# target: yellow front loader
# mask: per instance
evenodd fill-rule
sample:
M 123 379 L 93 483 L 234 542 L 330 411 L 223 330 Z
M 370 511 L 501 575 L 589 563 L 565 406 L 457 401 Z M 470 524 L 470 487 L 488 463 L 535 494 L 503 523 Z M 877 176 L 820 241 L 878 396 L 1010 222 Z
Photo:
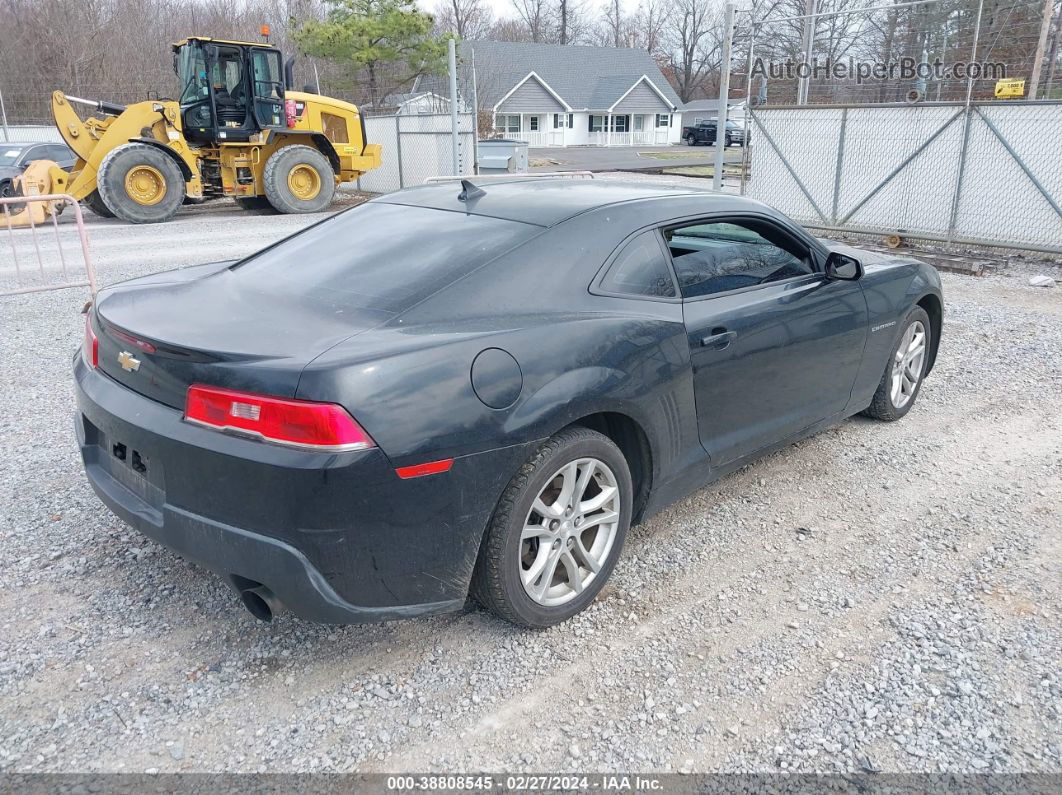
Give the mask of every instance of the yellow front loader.
M 58 130 L 79 159 L 69 174 L 61 175 L 56 167 L 48 169 L 55 182 L 65 181 L 65 192 L 86 203 L 95 213 L 135 223 L 151 223 L 170 219 L 187 200 L 230 196 L 246 209 L 271 207 L 282 213 L 317 212 L 329 207 L 338 183 L 352 181 L 381 163 L 380 145 L 367 143 L 363 118 L 355 104 L 293 89 L 292 59 L 282 66 L 280 51 L 268 45 L 191 36 L 173 45 L 174 66 L 179 86 L 178 98 L 142 101 L 128 106 L 52 93 L 52 111 Z M 88 105 L 100 116 L 82 120 L 72 105 Z

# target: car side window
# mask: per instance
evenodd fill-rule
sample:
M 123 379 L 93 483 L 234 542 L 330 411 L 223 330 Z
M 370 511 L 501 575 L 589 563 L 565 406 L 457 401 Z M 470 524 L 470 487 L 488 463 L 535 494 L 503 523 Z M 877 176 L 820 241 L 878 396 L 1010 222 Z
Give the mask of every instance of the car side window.
M 699 223 L 665 230 L 665 235 L 683 298 L 695 298 L 815 273 L 809 251 L 802 243 L 772 223 L 756 219 L 735 219 Z
M 66 145 L 53 145 L 48 147 L 47 158 L 59 162 L 65 161 L 73 158 L 73 153 Z
M 605 292 L 637 296 L 676 298 L 676 291 L 673 279 L 655 230 L 642 233 L 628 242 L 615 259 L 600 284 L 600 288 Z
M 32 162 L 43 158 L 44 154 L 45 148 L 41 146 L 35 146 L 26 150 L 23 154 L 20 162 L 22 166 L 27 166 Z

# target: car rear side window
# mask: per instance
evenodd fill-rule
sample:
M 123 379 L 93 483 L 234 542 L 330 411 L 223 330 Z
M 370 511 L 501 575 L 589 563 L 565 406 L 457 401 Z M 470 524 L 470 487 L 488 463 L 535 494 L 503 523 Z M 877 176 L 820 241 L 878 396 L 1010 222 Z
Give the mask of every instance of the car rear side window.
M 624 295 L 655 297 L 677 297 L 676 288 L 656 231 L 654 230 L 639 235 L 627 243 L 613 262 L 600 284 L 600 289 L 605 292 Z
M 738 219 L 727 221 L 712 221 L 665 230 L 665 237 L 670 251 L 683 298 L 695 298 L 810 274 L 814 272 L 809 251 L 801 243 L 770 222 L 752 219 Z
M 308 299 L 325 306 L 373 309 L 388 313 L 398 313 L 443 288 L 541 231 L 540 227 L 519 222 L 457 212 L 378 202 L 369 202 L 332 217 L 232 266 L 232 274 L 250 291 Z

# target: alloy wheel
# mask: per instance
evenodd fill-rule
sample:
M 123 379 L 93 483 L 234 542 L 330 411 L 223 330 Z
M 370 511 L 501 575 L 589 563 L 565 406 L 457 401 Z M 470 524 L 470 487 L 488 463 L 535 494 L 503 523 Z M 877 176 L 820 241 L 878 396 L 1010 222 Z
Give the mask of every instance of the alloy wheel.
M 596 458 L 580 458 L 565 464 L 547 482 L 534 501 L 524 523 L 518 552 L 521 578 L 525 592 L 535 603 L 551 607 L 562 605 L 577 597 L 593 582 L 604 565 L 614 544 L 620 520 L 621 501 L 616 476 L 607 464 Z
M 925 327 L 921 321 L 915 320 L 906 329 L 894 356 L 890 387 L 890 400 L 895 408 L 900 409 L 907 405 L 915 394 L 921 376 L 925 358 L 927 337 Z

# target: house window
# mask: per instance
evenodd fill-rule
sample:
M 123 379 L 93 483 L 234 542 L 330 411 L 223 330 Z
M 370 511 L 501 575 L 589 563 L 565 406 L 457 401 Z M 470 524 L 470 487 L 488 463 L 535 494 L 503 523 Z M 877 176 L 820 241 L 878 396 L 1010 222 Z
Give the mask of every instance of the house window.
M 505 133 L 521 133 L 521 119 L 520 115 L 513 114 L 511 115 L 499 115 L 497 118 L 496 128 Z
M 605 121 L 605 117 L 602 115 L 589 115 L 589 132 L 600 132 L 604 131 Z
M 666 128 L 670 126 L 670 114 L 656 114 L 656 128 Z M 698 125 L 702 119 L 697 118 L 694 123 Z
M 612 117 L 612 129 L 614 132 L 625 133 L 630 131 L 630 115 L 617 115 Z
M 564 125 L 563 114 L 555 113 L 553 115 L 553 129 L 562 129 Z
M 534 132 L 539 130 L 539 116 L 529 116 L 530 127 L 530 131 Z
M 567 125 L 568 129 L 573 129 L 574 123 L 574 114 L 570 112 L 567 116 Z

